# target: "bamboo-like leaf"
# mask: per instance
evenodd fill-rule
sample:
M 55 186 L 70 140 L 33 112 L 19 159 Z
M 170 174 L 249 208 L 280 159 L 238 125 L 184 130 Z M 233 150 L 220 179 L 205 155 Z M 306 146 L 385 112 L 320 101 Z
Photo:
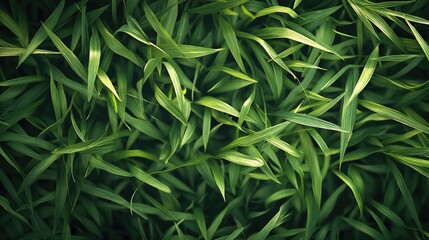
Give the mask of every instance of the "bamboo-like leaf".
M 208 96 L 204 96 L 195 102 L 195 103 L 224 113 L 228 114 L 232 116 L 238 117 L 239 116 L 239 112 L 234 108 L 228 104 L 218 99 Z
M 230 150 L 228 151 L 222 152 L 218 154 L 218 157 L 229 161 L 236 164 L 251 167 L 259 167 L 263 166 L 263 162 L 262 159 L 259 159 L 236 151 Z
M 88 74 L 86 70 L 82 64 L 73 52 L 62 42 L 60 38 L 52 32 L 48 26 L 44 25 L 43 25 L 46 32 L 56 47 L 60 52 L 69 65 L 73 70 L 80 78 L 86 82 Z
M 109 48 L 111 50 L 115 53 L 129 60 L 138 66 L 141 66 L 139 61 L 132 51 L 127 48 L 109 32 L 104 25 L 99 19 L 96 23 L 96 25 L 104 41 Z
M 214 2 L 210 3 L 194 8 L 190 10 L 191 12 L 204 15 L 209 14 L 220 12 L 226 9 L 241 5 L 249 1 L 250 0 L 230 0 L 232 1 L 224 2 Z
M 406 22 L 411 30 L 416 39 L 420 46 L 426 56 L 426 57 L 429 61 L 429 46 L 425 39 L 424 39 L 413 25 L 405 18 Z
M 107 88 L 120 102 L 121 100 L 113 84 L 108 76 L 102 69 L 98 69 L 97 77 Z
M 25 61 L 30 54 L 34 52 L 39 45 L 45 40 L 47 36 L 44 29 L 43 30 L 43 26 L 41 26 L 36 33 L 33 38 L 30 42 L 25 51 L 19 58 L 18 67 Z M 50 29 L 53 29 L 57 23 L 62 12 L 64 7 L 64 0 L 62 0 L 58 5 L 57 7 L 52 13 L 46 20 L 44 24 Z
M 218 19 L 222 33 L 223 36 L 228 47 L 239 67 L 242 72 L 245 72 L 245 69 L 243 61 L 242 61 L 240 49 L 235 31 L 233 27 L 226 21 L 221 17 L 218 18 Z
M 308 115 L 299 113 L 287 112 L 278 112 L 273 114 L 282 118 L 285 120 L 298 124 L 306 126 L 314 127 L 324 129 L 342 132 L 348 132 L 339 126 L 324 120 Z
M 171 189 L 168 186 L 161 182 L 151 175 L 145 172 L 139 168 L 135 166 L 130 164 L 129 167 L 130 171 L 133 175 L 135 177 L 141 181 L 155 188 L 159 189 L 159 190 L 167 193 L 171 193 Z
M 357 83 L 356 84 L 350 97 L 348 100 L 347 105 L 364 89 L 371 79 L 376 67 L 378 55 L 379 55 L 379 50 L 378 45 L 372 52 L 368 58 L 368 59 L 360 76 Z
M 215 70 L 219 70 L 223 72 L 239 79 L 240 79 L 254 83 L 255 83 L 258 81 L 240 72 L 230 68 L 225 67 L 221 67 L 217 66 L 210 69 Z
M 60 157 L 60 155 L 55 153 L 54 153 L 44 159 L 35 166 L 30 171 L 25 177 L 18 191 L 19 192 L 21 192 L 28 188 L 33 182 L 37 180 L 44 171 Z
M 283 13 L 287 14 L 293 18 L 297 18 L 298 16 L 298 14 L 292 9 L 288 7 L 280 6 L 274 6 L 266 8 L 265 8 L 259 11 L 255 14 L 255 18 L 256 18 L 274 13 Z
M 246 136 L 240 137 L 234 140 L 227 145 L 221 148 L 221 151 L 224 150 L 233 148 L 239 146 L 249 146 L 268 139 L 274 136 L 282 131 L 288 124 L 287 122 L 284 122 L 268 128 L 262 130 L 258 132 L 253 133 Z
M 394 109 L 366 100 L 361 100 L 360 99 L 359 104 L 368 109 L 374 112 L 379 114 L 384 117 L 388 118 L 413 128 L 429 134 L 429 126 L 427 126 L 409 117 Z
M 97 32 L 93 27 L 92 31 L 92 35 L 90 39 L 89 53 L 88 70 L 88 79 L 87 96 L 87 100 L 90 101 L 93 93 L 95 81 L 99 71 L 99 67 L 101 56 L 101 47 L 99 37 Z
M 177 44 L 172 38 L 161 23 L 156 17 L 156 16 L 147 4 L 144 1 L 143 5 L 143 9 L 145 13 L 145 15 L 149 23 L 156 32 L 157 32 L 158 36 L 165 40 L 169 45 L 179 50 L 180 52 L 180 50 L 177 45 Z
M 325 44 L 317 42 L 293 30 L 287 28 L 275 27 L 267 27 L 269 28 L 260 29 L 256 31 L 255 32 L 256 35 L 264 39 L 269 39 L 284 38 L 299 42 L 310 46 L 321 50 L 327 52 L 331 53 L 339 57 L 340 58 L 342 58 L 342 56 L 329 46 L 325 46 Z
M 363 213 L 363 206 L 364 208 L 363 199 L 361 195 L 361 194 L 353 181 L 348 176 L 341 172 L 334 170 L 334 173 L 349 187 L 352 191 L 358 206 L 360 214 L 362 215 Z
M 179 108 L 179 107 L 175 105 L 175 103 L 171 100 L 156 86 L 155 87 L 155 97 L 159 104 L 163 107 L 169 112 L 176 118 L 185 125 L 187 124 L 187 119 L 183 114 L 183 113 Z

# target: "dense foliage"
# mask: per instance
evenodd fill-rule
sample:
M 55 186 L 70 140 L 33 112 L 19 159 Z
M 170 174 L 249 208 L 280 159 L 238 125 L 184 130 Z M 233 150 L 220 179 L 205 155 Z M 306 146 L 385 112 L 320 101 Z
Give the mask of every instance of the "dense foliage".
M 304 0 L 224 0 L 107 1 L 11 0 L 0 3 L 0 239 L 192 239 L 423 239 L 429 237 L 429 88 L 428 83 L 429 67 L 429 1 Z

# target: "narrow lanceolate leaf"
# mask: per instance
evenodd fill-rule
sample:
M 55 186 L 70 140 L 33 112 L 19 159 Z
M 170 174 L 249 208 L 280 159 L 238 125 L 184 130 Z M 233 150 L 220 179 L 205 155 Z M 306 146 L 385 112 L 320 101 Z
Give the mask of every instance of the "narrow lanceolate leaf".
M 214 70 L 219 70 L 236 78 L 240 79 L 254 83 L 255 83 L 258 81 L 250 77 L 245 74 L 238 71 L 230 68 L 224 67 L 215 66 L 215 67 L 210 68 Z
M 95 168 L 101 169 L 114 175 L 125 177 L 129 177 L 133 176 L 132 174 L 110 163 L 106 161 L 104 161 L 100 159 L 94 158 L 96 157 L 91 156 L 90 161 L 91 165 Z
M 276 113 L 272 114 L 278 116 L 288 121 L 298 124 L 306 126 L 314 127 L 324 129 L 342 132 L 348 132 L 345 130 L 337 125 L 327 121 L 311 116 L 305 114 L 290 112 L 278 112 Z
M 360 214 L 362 215 L 363 213 L 363 199 L 361 195 L 361 194 L 353 181 L 348 176 L 341 172 L 334 170 L 332 171 L 349 187 L 352 191 L 358 206 Z
M 209 141 L 211 125 L 211 110 L 207 109 L 204 110 L 202 129 L 202 134 L 204 150 L 206 150 Z
M 305 44 L 323 51 L 331 53 L 341 58 L 342 58 L 342 56 L 330 47 L 322 43 L 319 43 L 293 30 L 287 28 L 275 27 L 268 27 L 266 28 L 260 29 L 255 31 L 255 34 L 260 37 L 264 39 L 270 39 L 283 38 L 288 39 Z
M 368 109 L 382 116 L 393 120 L 408 126 L 426 133 L 429 134 L 429 126 L 419 122 L 416 120 L 396 110 L 367 100 L 361 100 L 360 99 L 359 104 Z
M 129 60 L 138 66 L 141 66 L 139 61 L 132 51 L 127 48 L 109 32 L 104 25 L 101 20 L 97 20 L 96 25 L 106 44 L 109 48 L 111 50 L 115 53 Z
M 288 124 L 287 122 L 284 122 L 268 128 L 262 130 L 258 132 L 253 133 L 246 136 L 240 137 L 232 141 L 232 142 L 225 146 L 221 148 L 221 151 L 228 149 L 229 149 L 240 146 L 250 146 L 257 143 L 268 139 L 280 133 Z
M 301 132 L 299 135 L 302 145 L 303 152 L 305 153 L 305 161 L 309 168 L 311 177 L 312 187 L 312 191 L 314 196 L 314 200 L 319 212 L 321 206 L 322 190 L 323 183 L 322 180 L 322 175 L 320 170 L 319 161 L 314 145 L 307 132 Z
M 87 75 L 88 75 L 86 70 L 82 64 L 73 52 L 62 42 L 60 38 L 53 33 L 48 26 L 44 25 L 43 25 L 46 32 L 51 39 L 55 46 L 60 52 L 69 65 L 73 70 L 80 78 L 86 82 L 87 80 Z
M 298 16 L 298 14 L 292 9 L 288 7 L 280 6 L 273 6 L 271 7 L 265 8 L 259 11 L 255 14 L 255 18 L 261 17 L 264 16 L 275 13 L 283 13 L 287 14 L 293 18 L 297 18 Z
M 92 35 L 90 39 L 90 44 L 88 68 L 88 77 L 87 96 L 87 100 L 90 101 L 93 93 L 95 80 L 97 76 L 99 68 L 100 61 L 101 55 L 101 49 L 99 37 L 97 32 L 94 27 L 92 30 Z
M 353 87 L 357 81 L 357 71 L 354 71 L 349 74 L 349 79 L 346 84 L 344 101 L 342 105 L 341 112 L 341 127 L 349 132 L 340 132 L 340 161 L 339 168 L 341 169 L 345 154 L 350 140 L 352 136 L 354 126 L 356 118 L 357 104 L 357 97 L 352 100 L 348 100 L 351 98 Z
M 167 31 L 147 4 L 145 1 L 143 4 L 143 9 L 145 13 L 145 17 L 146 17 L 149 23 L 156 32 L 158 35 L 160 37 L 171 46 L 175 48 L 179 49 L 176 42 L 175 42 Z
M 167 44 L 159 44 L 160 49 L 161 48 L 165 55 L 167 55 L 172 58 L 187 58 L 191 59 L 194 58 L 198 58 L 216 53 L 225 49 L 221 48 L 210 48 L 198 46 L 191 45 L 179 44 L 175 47 L 171 45 Z
M 281 206 L 280 206 L 279 210 L 269 222 L 256 234 L 247 239 L 252 240 L 266 239 L 269 235 L 272 230 L 278 225 L 278 222 L 282 222 L 282 219 L 286 213 L 286 209 L 288 205 L 289 204 L 285 203 Z
M 130 171 L 133 175 L 135 177 L 141 181 L 155 188 L 159 189 L 159 190 L 167 193 L 171 193 L 171 189 L 168 186 L 161 182 L 151 175 L 145 172 L 139 168 L 133 165 L 129 165 Z
M 36 48 L 45 40 L 47 36 L 45 31 L 42 26 L 41 26 L 36 33 L 33 38 L 30 42 L 25 51 L 19 59 L 18 66 L 19 67 Z M 57 23 L 60 16 L 63 10 L 64 6 L 64 0 L 62 0 L 57 7 L 48 18 L 44 23 L 49 29 L 53 29 Z
M 195 103 L 224 113 L 228 114 L 232 116 L 238 117 L 239 116 L 239 112 L 234 108 L 228 104 L 216 98 L 208 96 L 204 96 L 197 101 Z
M 379 55 L 379 50 L 378 45 L 372 52 L 368 58 L 368 59 L 365 65 L 353 91 L 352 94 L 348 100 L 347 104 L 351 104 L 349 103 L 364 89 L 371 79 L 376 67 L 377 61 L 377 59 Z
M 390 169 L 393 175 L 397 185 L 401 192 L 404 199 L 406 205 L 411 216 L 417 225 L 417 226 L 421 231 L 422 227 L 422 224 L 421 224 L 413 198 L 403 176 L 393 161 L 388 160 L 387 162 Z
M 249 1 L 250 0 L 230 0 L 232 1 L 222 2 L 214 2 L 210 3 L 194 8 L 190 10 L 191 12 L 204 15 L 209 14 L 220 12 L 226 9 L 241 5 Z
M 295 157 L 300 158 L 303 156 L 303 153 L 291 145 L 277 137 L 274 137 L 267 139 L 267 141 L 274 146 L 278 148 Z
M 408 25 L 416 39 L 424 53 L 427 59 L 429 60 L 429 46 L 425 39 L 424 39 L 413 25 L 406 19 L 405 19 Z
M 30 170 L 30 171 L 25 177 L 19 189 L 19 193 L 27 189 L 33 182 L 37 180 L 42 173 L 60 157 L 60 155 L 54 153 L 49 156 L 41 161 Z
M 98 73 L 97 74 L 98 78 L 103 84 L 119 101 L 121 100 L 113 84 L 108 76 L 102 69 L 98 69 Z
M 429 160 L 425 159 L 418 158 L 414 157 L 404 156 L 396 154 L 390 153 L 385 153 L 390 156 L 391 156 L 395 159 L 407 165 L 416 166 L 418 167 L 429 168 Z
M 2 196 L 0 196 L 0 206 L 2 207 L 8 212 L 17 218 L 25 223 L 30 227 L 31 227 L 31 225 L 27 219 L 23 216 L 11 208 L 10 203 L 8 199 Z
M 163 107 L 169 112 L 176 118 L 181 122 L 186 125 L 187 124 L 187 120 L 186 116 L 184 116 L 182 112 L 174 102 L 174 101 L 170 99 L 156 86 L 155 87 L 155 97 L 159 104 Z
M 185 99 L 180 82 L 179 78 L 176 71 L 175 70 L 171 64 L 167 62 L 165 62 L 163 63 L 166 68 L 172 82 L 175 93 L 177 98 L 179 110 L 180 109 L 182 112 L 185 104 Z
M 383 235 L 382 234 L 371 227 L 359 221 L 358 221 L 348 218 L 343 217 L 342 219 L 349 224 L 349 225 L 357 230 L 362 232 L 366 234 L 372 238 L 373 239 L 384 239 Z
M 225 174 L 221 167 L 218 165 L 220 164 L 212 161 L 209 161 L 208 163 L 213 175 L 213 177 L 218 188 L 221 194 L 224 201 L 226 201 L 225 194 L 225 181 L 224 176 Z
M 25 52 L 26 51 L 24 48 L 8 47 L 0 47 L 0 57 L 9 57 L 22 56 Z M 59 54 L 61 53 L 53 51 L 40 49 L 36 49 L 31 53 L 34 54 L 39 54 L 48 55 Z
M 251 167 L 260 167 L 264 165 L 263 160 L 252 156 L 246 155 L 236 151 L 230 150 L 228 151 L 222 152 L 216 156 L 236 164 Z
M 219 16 L 218 21 L 219 19 L 220 29 L 227 45 L 235 60 L 239 67 L 242 72 L 246 72 L 243 61 L 242 60 L 240 49 L 235 31 L 233 27 L 226 21 L 224 19 L 222 16 Z

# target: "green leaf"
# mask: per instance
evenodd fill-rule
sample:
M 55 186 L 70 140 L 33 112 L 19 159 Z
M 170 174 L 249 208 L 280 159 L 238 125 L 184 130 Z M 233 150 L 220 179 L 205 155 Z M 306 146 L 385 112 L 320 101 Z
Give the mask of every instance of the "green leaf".
M 18 192 L 21 192 L 29 188 L 30 185 L 37 180 L 44 171 L 57 160 L 60 156 L 60 155 L 55 153 L 50 155 L 44 159 L 32 168 L 28 174 L 27 174 L 23 180 L 19 189 Z
M 359 100 L 359 104 L 368 109 L 382 116 L 403 124 L 426 133 L 429 134 L 429 126 L 427 126 L 409 117 L 396 110 L 370 101 L 364 100 Z
M 204 15 L 216 13 L 233 7 L 238 6 L 245 3 L 249 1 L 250 0 L 230 0 L 232 1 L 224 2 L 215 2 L 209 3 L 189 10 L 193 13 Z
M 271 115 L 273 115 L 278 116 L 285 120 L 298 124 L 306 126 L 324 129 L 336 131 L 341 132 L 348 132 L 339 126 L 324 120 L 311 116 L 305 114 L 290 112 L 277 112 Z
M 99 67 L 101 56 L 101 47 L 99 37 L 97 32 L 93 27 L 92 31 L 92 35 L 90 39 L 89 55 L 88 68 L 88 77 L 87 96 L 87 100 L 90 101 L 93 93 L 95 81 L 99 71 Z
M 353 181 L 348 176 L 341 172 L 334 170 L 333 172 L 352 190 L 354 196 L 358 206 L 360 214 L 362 217 L 364 204 L 363 203 L 363 199 L 360 192 Z
M 41 26 L 35 34 L 34 36 L 27 47 L 24 53 L 20 56 L 17 68 L 18 67 L 25 61 L 30 54 L 34 53 L 34 52 L 39 45 L 45 40 L 47 36 L 43 26 Z M 62 0 L 58 5 L 54 11 L 52 13 L 46 20 L 44 24 L 50 29 L 53 29 L 56 25 L 63 10 L 64 6 L 64 0 Z
M 227 45 L 235 60 L 239 67 L 242 72 L 246 72 L 243 61 L 242 62 L 240 47 L 238 43 L 237 37 L 234 29 L 228 22 L 223 19 L 223 17 L 219 16 L 218 20 L 220 25 L 220 29 Z
M 113 84 L 108 76 L 102 69 L 98 69 L 97 77 L 107 88 L 120 102 L 121 100 Z
M 52 32 L 48 26 L 44 25 L 43 26 L 46 32 L 51 39 L 55 46 L 60 52 L 69 65 L 73 70 L 80 78 L 86 82 L 88 77 L 87 78 L 88 74 L 86 70 L 82 64 L 73 52 L 62 42 L 60 38 Z
M 424 39 L 413 25 L 405 18 L 406 22 L 411 30 L 416 39 L 424 53 L 427 59 L 429 60 L 429 46 L 425 39 Z
M 260 29 L 255 31 L 255 34 L 260 37 L 264 39 L 272 39 L 283 38 L 292 40 L 297 42 L 302 43 L 321 50 L 326 52 L 331 53 L 339 57 L 339 59 L 343 57 L 333 49 L 323 43 L 319 43 L 293 30 L 287 28 L 275 27 L 268 27 L 266 28 Z
M 135 166 L 130 164 L 129 167 L 130 171 L 133 175 L 134 177 L 143 182 L 155 188 L 159 189 L 159 190 L 167 193 L 171 193 L 171 189 L 168 186 L 161 182 L 151 175 L 145 172 L 139 168 Z
M 258 132 L 253 133 L 246 136 L 241 137 L 237 138 L 225 146 L 220 149 L 221 151 L 229 149 L 240 146 L 244 147 L 245 146 L 250 146 L 259 142 L 269 139 L 278 134 L 288 125 L 287 121 L 268 128 L 262 130 Z
M 156 85 L 155 88 L 155 97 L 159 104 L 163 107 L 169 112 L 177 119 L 182 123 L 185 125 L 187 125 L 187 119 L 183 114 L 183 113 L 180 109 L 174 102 L 174 101 L 169 99 Z
M 97 19 L 96 24 L 96 25 L 106 44 L 110 50 L 111 50 L 118 55 L 119 55 L 129 60 L 138 66 L 142 66 L 141 65 L 138 59 L 131 50 L 128 49 L 107 30 L 102 21 L 98 20 Z
M 364 89 L 371 79 L 376 67 L 378 55 L 379 55 L 379 50 L 378 45 L 372 52 L 368 58 L 368 59 L 360 76 L 357 83 L 356 84 L 350 97 L 348 100 L 347 105 Z
M 0 197 L 0 206 L 1 206 L 8 212 L 25 223 L 31 228 L 32 225 L 29 222 L 26 218 L 11 208 L 9 201 L 5 197 L 1 196 Z
M 249 240 L 255 240 L 262 239 L 266 239 L 270 233 L 275 227 L 278 223 L 279 222 L 281 222 L 283 217 L 284 217 L 288 204 L 286 203 L 285 203 L 281 206 L 280 206 L 279 210 L 267 224 L 256 234 L 250 237 Z
M 266 8 L 265 8 L 259 11 L 255 14 L 255 18 L 257 18 L 263 16 L 264 16 L 275 13 L 283 13 L 287 14 L 293 18 L 297 18 L 298 16 L 298 14 L 292 9 L 288 7 L 280 6 L 274 6 Z
M 228 151 L 222 152 L 217 155 L 217 157 L 221 158 L 236 164 L 251 167 L 260 167 L 264 164 L 262 159 L 259 159 L 236 151 L 230 150 Z
M 208 96 L 204 96 L 195 102 L 197 104 L 225 113 L 235 117 L 237 117 L 239 116 L 239 112 L 234 108 L 228 104 L 220 100 L 213 97 Z

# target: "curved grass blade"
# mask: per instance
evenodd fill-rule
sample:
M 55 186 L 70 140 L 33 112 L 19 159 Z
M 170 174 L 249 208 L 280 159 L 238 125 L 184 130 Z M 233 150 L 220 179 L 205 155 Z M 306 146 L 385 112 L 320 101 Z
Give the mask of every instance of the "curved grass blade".
M 90 39 L 89 55 L 88 68 L 88 75 L 87 96 L 87 100 L 90 101 L 93 93 L 95 80 L 97 76 L 99 69 L 100 62 L 101 56 L 101 49 L 99 37 L 97 32 L 95 28 L 92 28 L 92 35 Z
M 253 133 L 246 136 L 240 137 L 234 140 L 230 143 L 220 149 L 220 151 L 222 151 L 236 147 L 241 146 L 241 147 L 250 146 L 257 143 L 268 139 L 280 133 L 289 123 L 285 122 L 262 130 L 258 132 Z
M 218 154 L 217 157 L 222 158 L 236 164 L 251 167 L 260 167 L 264 165 L 263 160 L 235 151 L 231 150 L 227 151 L 225 151 Z
M 343 57 L 333 49 L 330 47 L 322 43 L 319 43 L 293 30 L 287 28 L 277 27 L 266 27 L 268 28 L 259 29 L 255 31 L 255 34 L 260 37 L 264 39 L 270 39 L 283 38 L 288 39 L 305 44 L 310 46 L 335 55 L 342 59 Z
M 305 114 L 289 112 L 277 112 L 272 114 L 273 115 L 281 117 L 281 118 L 294 123 L 306 126 L 330 130 L 341 132 L 347 132 L 346 130 L 337 125 L 321 119 L 311 116 Z
M 395 121 L 403 124 L 426 133 L 429 134 L 429 126 L 427 126 L 422 123 L 421 123 L 410 117 L 405 115 L 398 111 L 394 109 L 378 104 L 371 101 L 363 100 L 359 100 L 359 104 L 368 109 L 374 112 L 379 114 L 384 117 L 391 119 Z
M 110 50 L 111 50 L 118 55 L 119 55 L 129 60 L 135 64 L 141 67 L 141 65 L 138 59 L 134 54 L 132 51 L 127 48 L 109 32 L 104 25 L 101 20 L 96 20 L 96 25 L 106 44 Z
M 352 179 L 343 173 L 336 170 L 333 170 L 334 173 L 352 190 L 354 196 L 358 206 L 361 217 L 363 213 L 363 199 L 358 189 Z
M 22 56 L 20 56 L 17 68 L 21 65 L 34 50 L 45 40 L 47 36 L 45 30 L 44 32 L 43 26 L 41 26 L 36 33 L 33 38 L 30 42 Z M 53 29 L 57 23 L 61 14 L 63 10 L 65 1 L 63 0 L 62 0 L 57 7 L 47 19 L 44 24 L 51 29 Z
M 377 46 L 372 52 L 368 58 L 368 59 L 357 82 L 349 99 L 348 100 L 347 105 L 350 104 L 353 99 L 364 89 L 371 79 L 376 67 L 377 61 L 377 59 L 379 55 L 379 47 Z
M 187 119 L 179 108 L 174 102 L 174 101 L 169 99 L 156 85 L 155 88 L 155 97 L 159 104 L 169 112 L 182 123 L 185 125 L 187 125 Z
M 241 56 L 240 47 L 238 43 L 237 36 L 236 36 L 234 28 L 226 21 L 225 21 L 223 17 L 219 16 L 218 19 L 220 25 L 220 29 L 227 45 L 235 60 L 239 67 L 242 72 L 246 72 L 246 70 Z
M 25 177 L 18 191 L 19 192 L 21 192 L 27 190 L 32 183 L 37 180 L 42 173 L 60 157 L 61 155 L 54 153 L 44 159 L 32 168 L 28 174 Z
M 88 74 L 86 70 L 82 64 L 73 52 L 51 31 L 49 27 L 43 24 L 43 26 L 46 32 L 51 39 L 55 46 L 60 52 L 69 65 L 73 70 L 83 81 L 87 82 Z
M 210 3 L 191 9 L 190 8 L 190 12 L 203 15 L 211 14 L 220 12 L 229 8 L 235 7 L 245 3 L 249 1 L 250 0 L 229 0 L 231 1 L 223 2 L 214 2 Z
M 234 108 L 228 104 L 220 100 L 213 97 L 208 96 L 204 96 L 195 102 L 197 104 L 225 113 L 235 117 L 239 117 L 239 112 Z
M 263 9 L 259 11 L 255 14 L 255 18 L 261 17 L 264 16 L 275 13 L 283 13 L 287 14 L 293 18 L 296 18 L 300 16 L 292 9 L 288 7 L 280 6 L 272 6 Z
M 139 168 L 135 166 L 130 164 L 129 167 L 130 171 L 133 175 L 135 177 L 141 181 L 145 183 L 166 193 L 171 193 L 171 189 L 168 186 L 161 182 L 151 175 L 145 172 Z

